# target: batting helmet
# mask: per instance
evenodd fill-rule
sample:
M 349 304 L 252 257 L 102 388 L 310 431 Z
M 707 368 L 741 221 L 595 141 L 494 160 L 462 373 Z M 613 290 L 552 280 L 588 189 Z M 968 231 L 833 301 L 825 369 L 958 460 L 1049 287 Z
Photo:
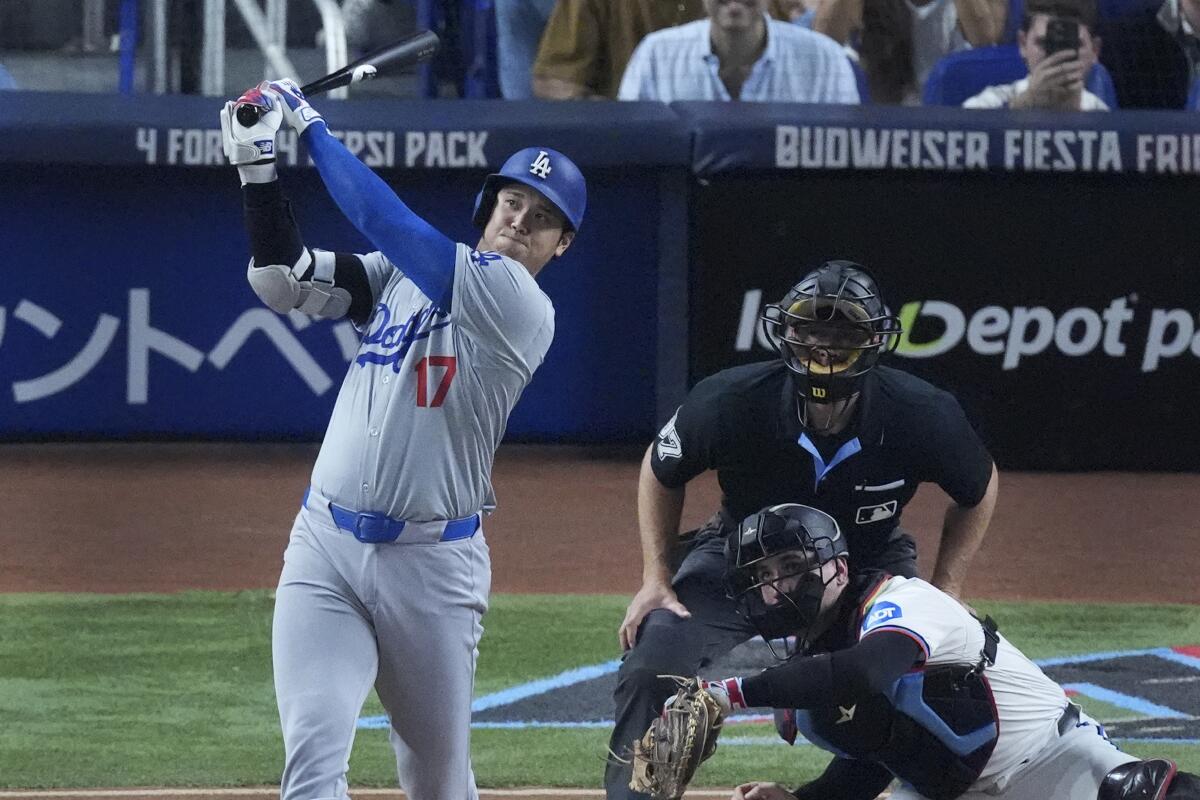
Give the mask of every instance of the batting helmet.
M 768 641 L 793 635 L 803 638 L 819 614 L 828 581 L 822 579 L 820 567 L 848 553 L 846 542 L 835 519 L 819 509 L 800 504 L 783 504 L 766 508 L 745 518 L 735 530 L 730 532 L 726 544 L 726 585 L 728 594 L 736 601 L 740 613 Z M 764 570 L 764 561 L 786 553 L 794 553 L 794 558 L 784 559 L 772 570 Z M 769 604 L 766 595 L 777 601 Z
M 880 294 L 876 280 L 865 267 L 854 262 L 838 260 L 828 262 L 808 274 L 792 287 L 780 303 L 767 306 L 761 318 L 768 339 L 797 378 L 797 389 L 802 397 L 817 403 L 828 403 L 848 397 L 857 390 L 861 377 L 875 366 L 883 353 L 896 349 L 902 329 L 898 318 L 889 312 Z
M 578 168 L 567 156 L 553 149 L 541 147 L 531 147 L 520 150 L 508 158 L 498 172 L 489 175 L 476 199 L 472 223 L 482 230 L 490 218 L 496 202 L 497 192 L 506 183 L 517 182 L 536 189 L 554 204 L 567 220 L 571 229 L 577 231 L 582 223 L 587 203 L 586 181 Z

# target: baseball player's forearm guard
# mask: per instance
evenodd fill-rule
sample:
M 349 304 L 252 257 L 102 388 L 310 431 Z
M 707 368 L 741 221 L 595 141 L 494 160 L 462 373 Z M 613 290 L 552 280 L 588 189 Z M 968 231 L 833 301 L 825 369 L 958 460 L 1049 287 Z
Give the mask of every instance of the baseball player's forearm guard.
M 333 253 L 308 249 L 304 245 L 290 205 L 277 181 L 267 184 L 250 184 L 243 187 L 245 221 L 253 256 L 247 271 L 248 281 L 256 294 L 270 309 L 282 314 L 295 309 L 317 318 L 340 318 L 348 314 L 358 323 L 364 321 L 373 303 L 361 264 L 355 256 L 336 257 Z

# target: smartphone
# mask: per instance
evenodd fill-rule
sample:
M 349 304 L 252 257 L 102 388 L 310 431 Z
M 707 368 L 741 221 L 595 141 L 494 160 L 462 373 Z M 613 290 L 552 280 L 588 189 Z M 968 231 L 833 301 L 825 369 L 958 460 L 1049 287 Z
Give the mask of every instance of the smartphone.
M 1046 33 L 1043 42 L 1043 48 L 1047 56 L 1063 50 L 1073 50 L 1078 51 L 1080 47 L 1079 23 L 1075 20 L 1054 17 L 1047 21 Z

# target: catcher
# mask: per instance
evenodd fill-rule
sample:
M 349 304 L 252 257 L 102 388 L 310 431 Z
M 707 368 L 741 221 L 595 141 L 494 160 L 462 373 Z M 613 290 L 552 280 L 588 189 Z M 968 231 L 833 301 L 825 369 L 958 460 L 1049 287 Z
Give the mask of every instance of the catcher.
M 896 778 L 893 800 L 1101 800 L 1200 800 L 1200 777 L 1181 771 L 1168 759 L 1140 760 L 1117 749 L 1101 725 L 1068 700 L 1063 690 L 1001 635 L 991 617 L 981 621 L 957 600 L 922 580 L 872 572 L 850 576 L 845 541 L 834 518 L 812 507 L 792 504 L 770 507 L 745 519 L 727 538 L 727 584 L 743 616 L 768 640 L 785 640 L 791 658 L 756 675 L 698 684 L 722 707 L 720 718 L 749 707 L 773 707 L 781 736 L 793 744 L 798 733 L 836 756 L 821 776 L 792 790 L 774 783 L 752 782 L 737 787 L 731 800 L 873 800 Z M 675 721 L 670 730 L 689 728 Z M 675 740 L 683 754 L 686 742 Z M 698 711 L 699 725 L 708 718 Z

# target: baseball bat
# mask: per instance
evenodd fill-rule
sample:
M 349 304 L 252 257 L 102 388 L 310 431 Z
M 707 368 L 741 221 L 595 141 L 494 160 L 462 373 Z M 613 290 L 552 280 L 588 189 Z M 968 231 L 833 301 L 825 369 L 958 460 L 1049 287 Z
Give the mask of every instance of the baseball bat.
M 429 59 L 436 53 L 440 43 L 437 35 L 431 31 L 426 30 L 415 33 L 372 52 L 331 73 L 301 87 L 302 93 L 307 97 L 374 78 Z M 238 121 L 243 127 L 253 126 L 258 120 L 260 110 L 257 106 L 243 104 L 238 106 L 235 113 Z

